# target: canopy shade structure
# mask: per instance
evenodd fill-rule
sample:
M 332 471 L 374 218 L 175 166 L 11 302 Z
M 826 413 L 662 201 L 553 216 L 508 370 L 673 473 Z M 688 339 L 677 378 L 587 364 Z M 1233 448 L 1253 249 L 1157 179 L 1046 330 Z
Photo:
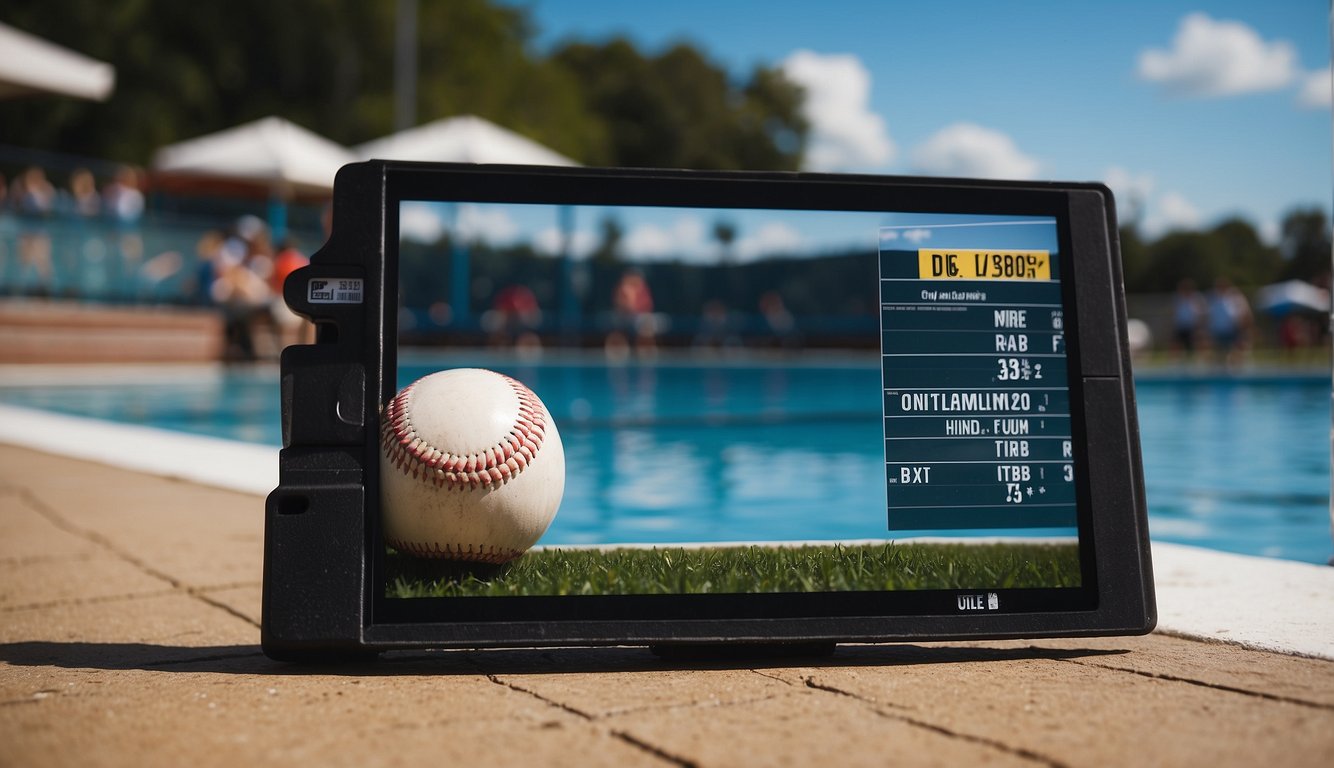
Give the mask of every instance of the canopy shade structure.
M 335 174 L 342 165 L 355 161 L 356 157 L 344 147 L 284 119 L 272 116 L 216 133 L 170 145 L 156 151 L 152 165 L 161 186 L 179 189 L 202 188 L 249 190 L 280 198 L 326 195 L 332 190 Z
M 353 148 L 360 159 L 373 159 L 494 164 L 569 166 L 579 165 L 575 161 L 521 135 L 479 117 L 466 115 L 436 121 L 375 140 Z
M 1260 289 L 1257 295 L 1257 308 L 1269 314 L 1279 316 L 1299 311 L 1303 312 L 1328 313 L 1331 308 L 1331 299 L 1329 291 L 1300 280 L 1290 280 L 1266 286 Z
M 111 65 L 85 56 L 4 24 L 0 22 L 0 99 L 37 94 L 55 94 L 105 102 L 114 88 L 115 70 Z

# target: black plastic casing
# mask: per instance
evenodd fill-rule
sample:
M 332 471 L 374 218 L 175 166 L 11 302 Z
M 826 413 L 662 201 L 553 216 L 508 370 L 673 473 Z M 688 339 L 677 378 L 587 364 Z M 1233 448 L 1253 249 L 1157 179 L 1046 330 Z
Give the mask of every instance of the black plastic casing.
M 284 297 L 289 307 L 317 324 L 316 344 L 284 349 L 281 370 L 283 437 L 279 486 L 267 499 L 261 645 L 275 659 L 299 661 L 364 656 L 392 649 L 580 645 L 802 644 L 1144 634 L 1156 625 L 1146 510 L 1113 196 L 1103 185 L 789 173 L 735 173 L 370 162 L 345 166 L 336 177 L 331 240 L 285 283 Z M 1064 289 L 1077 476 L 1083 587 L 1055 590 L 1014 590 L 1002 596 L 1009 610 L 992 614 L 955 610 L 956 591 L 767 595 L 714 595 L 386 600 L 377 572 L 383 547 L 379 530 L 379 409 L 396 393 L 398 205 L 402 200 L 422 200 L 1048 215 L 1057 218 Z M 365 292 L 362 303 L 310 303 L 307 290 L 311 280 L 361 279 Z

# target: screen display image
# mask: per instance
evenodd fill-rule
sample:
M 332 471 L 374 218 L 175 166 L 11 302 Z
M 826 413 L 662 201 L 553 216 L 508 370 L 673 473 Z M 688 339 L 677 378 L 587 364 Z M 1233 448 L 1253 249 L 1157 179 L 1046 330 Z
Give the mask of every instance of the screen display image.
M 381 595 L 394 602 L 419 598 L 500 598 L 897 592 L 970 589 L 968 609 L 999 610 L 1002 590 L 1068 589 L 1086 583 L 1080 536 L 1080 445 L 1072 412 L 1081 403 L 1068 357 L 1069 285 L 1064 283 L 1058 221 L 1052 216 L 409 200 L 397 204 L 397 387 L 459 363 L 455 344 L 486 345 L 476 364 L 521 381 L 544 403 L 563 443 L 565 488 L 556 513 L 533 546 L 499 564 L 419 557 L 386 545 L 380 555 Z

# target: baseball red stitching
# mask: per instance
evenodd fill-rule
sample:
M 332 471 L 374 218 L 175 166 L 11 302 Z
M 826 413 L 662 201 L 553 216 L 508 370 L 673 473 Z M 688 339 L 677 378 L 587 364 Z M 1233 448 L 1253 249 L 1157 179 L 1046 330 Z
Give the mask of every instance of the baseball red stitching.
M 402 553 L 421 558 L 430 558 L 460 560 L 493 564 L 502 564 L 514 559 L 523 553 L 523 550 L 501 548 L 488 545 L 459 545 L 431 543 L 418 543 L 387 540 L 386 543 L 394 549 Z
M 540 401 L 534 393 L 519 381 L 496 373 L 512 387 L 520 402 L 513 427 L 498 443 L 473 453 L 453 454 L 432 445 L 416 434 L 407 410 L 407 403 L 414 386 L 410 384 L 384 407 L 381 419 L 381 439 L 382 447 L 391 463 L 404 474 L 445 489 L 474 489 L 485 486 L 499 486 L 516 476 L 535 458 L 544 441 L 545 419 Z

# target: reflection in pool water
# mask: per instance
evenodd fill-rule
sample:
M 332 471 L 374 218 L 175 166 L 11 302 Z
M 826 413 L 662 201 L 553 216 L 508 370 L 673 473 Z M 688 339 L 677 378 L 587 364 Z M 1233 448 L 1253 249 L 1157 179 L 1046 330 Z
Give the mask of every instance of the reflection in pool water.
M 448 368 L 468 363 L 495 368 L 523 379 L 544 399 L 561 428 L 566 445 L 568 474 L 565 503 L 543 543 L 706 541 L 753 540 L 758 530 L 771 540 L 880 538 L 884 497 L 878 399 L 879 373 L 874 361 L 716 366 L 670 363 L 613 367 L 587 363 L 518 365 L 496 359 L 450 360 Z M 1313 378 L 1289 381 L 1140 381 L 1137 390 L 1152 535 L 1159 539 L 1245 553 L 1324 563 L 1331 553 L 1329 509 L 1329 382 Z M 272 445 L 279 444 L 277 371 L 260 368 L 161 381 L 57 386 L 0 386 L 0 402 Z M 444 366 L 436 361 L 429 365 L 403 367 L 402 383 Z

